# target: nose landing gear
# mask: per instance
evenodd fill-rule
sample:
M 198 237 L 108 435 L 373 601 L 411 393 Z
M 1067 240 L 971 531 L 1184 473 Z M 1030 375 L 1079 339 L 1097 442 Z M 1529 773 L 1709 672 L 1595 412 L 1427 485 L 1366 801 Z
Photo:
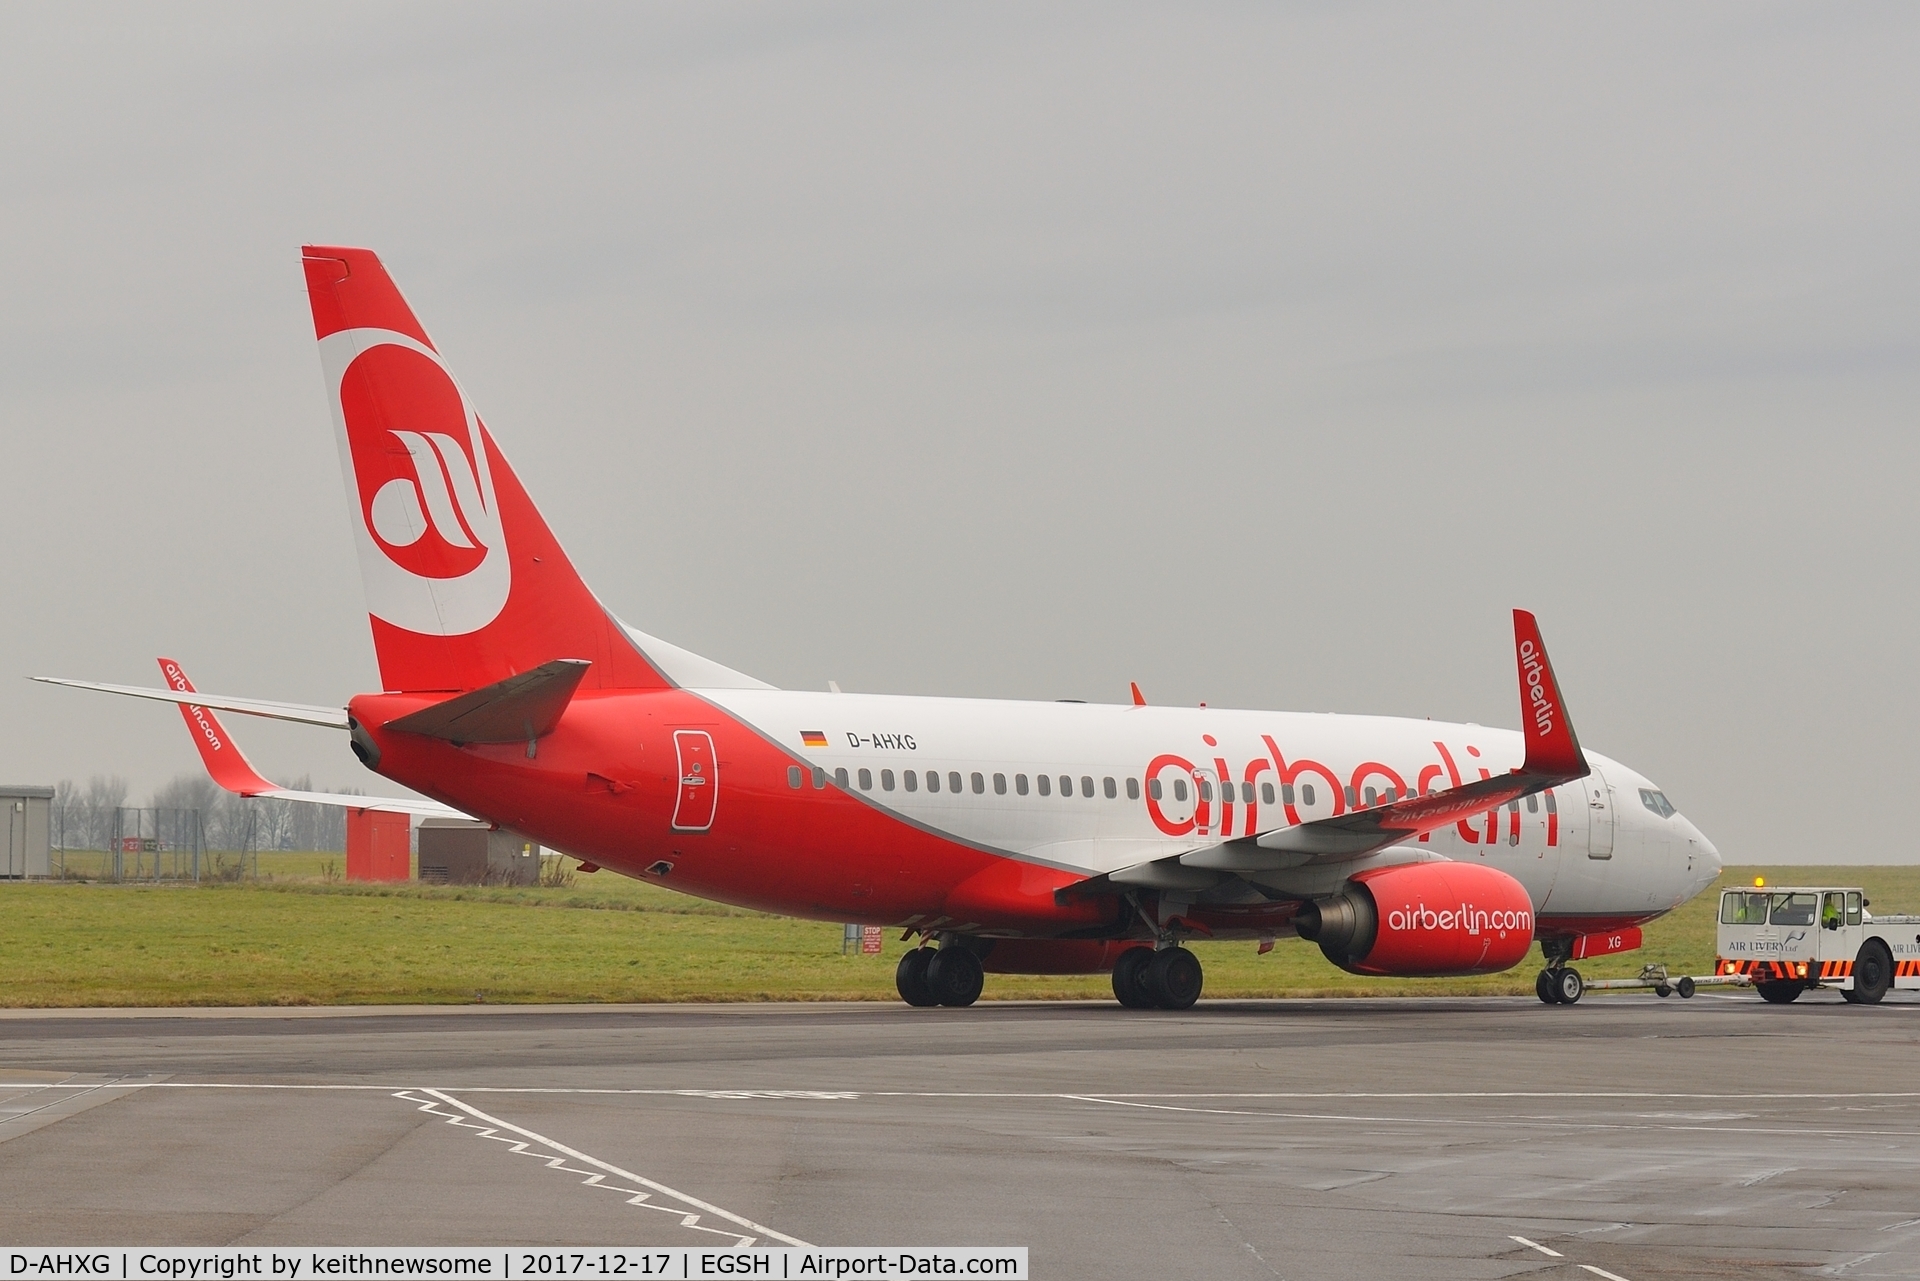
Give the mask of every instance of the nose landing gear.
M 1536 977 L 1536 995 L 1544 1004 L 1576 1004 L 1584 994 L 1586 986 L 1581 974 L 1567 964 L 1571 957 L 1573 939 L 1542 939 L 1542 951 L 1548 965 Z

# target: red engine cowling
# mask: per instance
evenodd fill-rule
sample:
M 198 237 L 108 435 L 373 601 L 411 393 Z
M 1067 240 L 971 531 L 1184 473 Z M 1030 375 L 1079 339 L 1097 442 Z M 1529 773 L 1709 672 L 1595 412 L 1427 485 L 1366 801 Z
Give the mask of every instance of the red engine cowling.
M 1493 973 L 1512 968 L 1525 957 L 1534 933 L 1533 905 L 1523 885 L 1505 873 L 1480 864 L 1441 861 L 1394 866 L 1356 874 L 1342 893 L 1303 904 L 1295 922 L 1299 936 L 1318 943 L 1329 960 L 1349 972 L 1387 976 L 1439 976 Z

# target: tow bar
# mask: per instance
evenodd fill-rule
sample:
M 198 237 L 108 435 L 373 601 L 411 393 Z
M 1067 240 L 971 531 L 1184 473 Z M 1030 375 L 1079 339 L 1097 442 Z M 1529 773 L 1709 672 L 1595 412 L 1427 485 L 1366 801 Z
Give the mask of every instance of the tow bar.
M 1699 986 L 1747 986 L 1751 984 L 1744 975 L 1670 977 L 1665 964 L 1646 964 L 1637 978 L 1597 980 L 1588 981 L 1584 986 L 1589 990 L 1624 989 L 1640 989 L 1651 988 L 1657 996 L 1664 998 L 1676 992 L 1682 999 L 1690 999 Z

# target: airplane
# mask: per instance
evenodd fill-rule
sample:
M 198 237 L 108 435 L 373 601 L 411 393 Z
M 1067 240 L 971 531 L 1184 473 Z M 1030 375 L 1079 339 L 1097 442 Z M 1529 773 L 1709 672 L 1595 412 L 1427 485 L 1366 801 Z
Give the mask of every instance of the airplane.
M 164 690 L 42 677 L 34 679 L 177 703 L 222 785 L 291 799 L 366 807 L 378 801 L 277 790 L 238 757 L 207 751 L 214 709 L 338 729 L 363 765 L 433 801 L 606 869 L 713 900 L 792 916 L 897 928 L 919 943 L 900 960 L 895 984 L 910 1006 L 969 1006 L 991 973 L 1110 973 L 1116 999 L 1127 1008 L 1188 1009 L 1204 985 L 1190 939 L 1306 939 L 1342 970 L 1374 976 L 1494 974 L 1519 964 L 1537 939 L 1546 958 L 1535 991 L 1548 1005 L 1577 1002 L 1585 986 L 1571 960 L 1639 946 L 1639 927 L 1698 894 L 1719 876 L 1719 852 L 1644 774 L 1580 747 L 1534 615 L 1513 611 L 1521 730 L 1390 717 L 1149 706 L 1135 684 L 1128 703 L 1034 702 L 782 690 L 624 624 L 585 585 L 381 261 L 367 248 L 306 246 L 302 259 L 383 688 L 330 708 L 195 693 L 173 663 Z

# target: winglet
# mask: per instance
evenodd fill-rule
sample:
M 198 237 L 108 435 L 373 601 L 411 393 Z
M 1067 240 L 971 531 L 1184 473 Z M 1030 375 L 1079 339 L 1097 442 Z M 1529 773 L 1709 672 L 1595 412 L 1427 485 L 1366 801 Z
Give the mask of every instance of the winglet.
M 1138 707 L 1146 706 L 1147 702 L 1138 685 L 1137 682 L 1130 682 L 1130 688 L 1132 700 L 1132 705 Z
M 1576 778 L 1591 772 L 1579 745 L 1542 640 L 1536 617 L 1528 611 L 1515 609 L 1514 622 L 1522 727 L 1526 745 L 1524 773 Z
M 200 706 L 180 702 L 179 709 L 210 776 L 224 789 L 246 797 L 274 792 L 279 789 L 256 772 L 211 710 Z M 158 661 L 168 686 L 177 692 L 192 693 L 194 688 L 177 661 L 162 657 Z

